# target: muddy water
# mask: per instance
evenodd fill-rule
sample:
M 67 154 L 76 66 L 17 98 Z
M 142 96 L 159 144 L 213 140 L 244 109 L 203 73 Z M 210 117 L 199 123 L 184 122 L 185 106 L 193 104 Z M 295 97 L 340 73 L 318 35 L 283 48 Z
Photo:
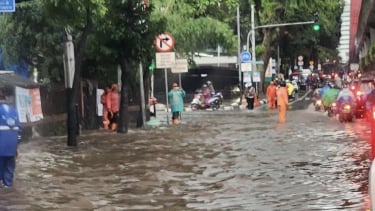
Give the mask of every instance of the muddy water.
M 176 127 L 170 126 L 147 130 L 132 130 L 126 135 L 97 131 L 86 133 L 79 138 L 79 147 L 73 149 L 66 147 L 66 137 L 57 137 L 34 140 L 21 144 L 14 189 L 0 189 L 0 206 L 12 210 L 362 210 L 366 207 L 369 158 L 369 135 L 367 123 L 361 119 L 353 123 L 343 124 L 311 110 L 288 111 L 287 124 L 281 125 L 276 123 L 277 116 L 276 112 L 258 111 L 254 112 L 238 111 L 227 111 L 211 112 L 201 111 L 184 113 L 182 124 Z

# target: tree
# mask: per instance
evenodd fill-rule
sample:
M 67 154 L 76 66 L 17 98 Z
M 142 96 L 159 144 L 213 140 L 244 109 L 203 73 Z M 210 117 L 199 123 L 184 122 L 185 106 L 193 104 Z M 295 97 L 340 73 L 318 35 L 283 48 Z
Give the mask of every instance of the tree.
M 59 28 L 51 24 L 47 21 L 48 19 L 42 11 L 42 0 L 34 0 L 32 1 L 17 1 L 17 7 L 16 12 L 0 16 L 0 28 L 3 28 L 0 32 L 0 47 L 3 51 L 4 63 L 8 66 L 12 64 L 16 64 L 25 63 L 27 68 L 36 66 L 39 69 L 41 78 L 54 81 L 60 81 L 63 79 L 63 75 L 58 67 L 62 65 L 61 50 L 62 52 L 61 43 L 62 39 L 61 32 L 57 31 Z
M 78 133 L 78 126 L 76 105 L 79 105 L 78 101 L 78 97 L 81 78 L 81 67 L 84 56 L 84 52 L 86 48 L 88 38 L 94 27 L 94 21 L 104 16 L 107 11 L 105 4 L 105 0 L 80 0 L 70 1 L 48 0 L 43 0 L 45 10 L 52 21 L 67 30 L 71 31 L 75 42 L 75 72 L 73 82 L 73 86 L 71 90 L 71 96 L 68 96 L 68 118 L 67 122 L 68 128 L 68 145 L 76 145 L 76 137 Z
M 193 53 L 203 51 L 207 49 L 216 49 L 218 45 L 222 46 L 227 52 L 227 54 L 233 54 L 237 48 L 236 47 L 236 38 L 231 27 L 228 23 L 235 18 L 235 14 L 236 1 L 228 0 L 224 1 L 214 0 L 198 0 L 194 1 L 184 0 L 180 1 L 170 0 L 157 0 L 155 3 L 155 10 L 152 14 L 152 18 L 155 20 L 162 18 L 167 20 L 166 30 L 171 33 L 172 33 L 176 41 L 175 50 L 183 57 L 190 57 L 191 59 Z
M 121 133 L 127 133 L 129 118 L 128 111 L 130 75 L 135 72 L 136 72 L 138 63 L 141 62 L 144 64 L 150 63 L 151 59 L 154 54 L 152 47 L 153 40 L 155 35 L 164 31 L 165 21 L 163 18 L 156 21 L 151 21 L 150 16 L 152 9 L 152 5 L 143 4 L 137 0 L 129 0 L 125 1 L 108 1 L 107 6 L 110 12 L 102 21 L 101 27 L 99 29 L 104 36 L 100 36 L 109 38 L 104 41 L 105 45 L 114 52 L 115 58 L 121 69 L 121 80 L 122 84 L 121 89 L 120 114 L 118 132 Z M 144 71 L 147 76 L 148 71 Z
M 265 28 L 256 31 L 257 42 L 260 42 L 264 50 L 260 56 L 265 63 L 266 67 L 270 56 L 276 52 L 275 46 L 279 44 L 283 46 L 281 53 L 283 57 L 292 62 L 299 55 L 304 55 L 309 59 L 313 57 L 314 49 L 318 49 L 314 56 L 316 60 L 322 60 L 323 55 L 337 56 L 337 51 L 332 49 L 336 49 L 338 42 L 338 37 L 336 35 L 340 27 L 338 22 L 331 20 L 339 20 L 342 10 L 342 1 L 328 1 L 318 0 L 314 1 L 298 0 L 279 1 L 271 0 L 254 0 L 256 21 L 256 26 L 281 23 L 289 23 L 307 21 L 311 21 L 315 12 L 319 12 L 321 27 L 319 32 L 315 33 L 312 29 L 311 25 L 304 25 L 273 28 Z M 264 70 L 261 77 L 264 79 Z

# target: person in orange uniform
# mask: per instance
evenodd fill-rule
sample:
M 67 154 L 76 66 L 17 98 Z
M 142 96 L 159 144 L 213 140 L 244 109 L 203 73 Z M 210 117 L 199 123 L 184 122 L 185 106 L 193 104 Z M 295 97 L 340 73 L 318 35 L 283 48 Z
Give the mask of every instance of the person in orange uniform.
M 108 94 L 111 90 L 111 88 L 109 87 L 105 87 L 103 94 L 101 96 L 100 100 L 103 106 L 103 111 L 102 115 L 103 121 L 103 127 L 104 129 L 108 129 L 109 127 L 109 122 L 110 124 L 109 118 L 109 114 L 108 110 L 109 110 L 107 103 L 107 99 L 109 95 Z
M 281 81 L 283 82 L 280 82 L 280 88 L 278 88 L 277 93 L 277 100 L 279 115 L 279 123 L 285 123 L 286 119 L 286 113 L 288 105 L 288 92 L 287 90 L 285 81 Z
M 117 129 L 117 124 L 119 113 L 119 94 L 118 85 L 116 84 L 112 84 L 111 89 L 108 95 L 107 99 L 107 103 L 109 115 L 109 120 L 110 122 L 109 127 L 112 131 L 116 131 Z
M 267 88 L 266 93 L 268 102 L 268 106 L 269 110 L 273 110 L 275 109 L 276 95 L 276 86 L 275 86 L 273 81 L 271 81 Z

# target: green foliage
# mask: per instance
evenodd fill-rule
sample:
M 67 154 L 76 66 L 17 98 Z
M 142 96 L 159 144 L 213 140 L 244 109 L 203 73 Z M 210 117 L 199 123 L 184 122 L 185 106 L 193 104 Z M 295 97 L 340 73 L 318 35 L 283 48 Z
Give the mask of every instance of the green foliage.
M 61 59 L 61 43 L 62 39 L 61 34 L 56 26 L 50 24 L 46 21 L 47 19 L 42 9 L 42 4 L 41 0 L 34 0 L 20 3 L 17 3 L 17 8 L 15 13 L 0 16 L 0 28 L 3 28 L 0 32 L 0 48 L 2 48 L 4 52 L 4 62 L 9 65 L 15 63 L 26 62 L 32 69 L 33 61 L 37 62 L 36 66 L 39 70 L 42 78 L 50 78 L 55 81 L 59 81 L 63 75 L 59 73 L 58 66 L 62 66 Z
M 236 50 L 236 38 L 230 25 L 230 22 L 236 14 L 235 7 L 238 2 L 231 0 L 223 1 L 215 0 L 211 1 L 207 0 L 197 0 L 193 1 L 185 0 L 181 1 L 167 0 L 155 0 L 155 10 L 152 14 L 152 19 L 156 20 L 163 18 L 167 20 L 166 30 L 174 36 L 176 41 L 176 51 L 183 55 L 187 55 L 194 52 L 199 52 L 209 48 L 214 49 L 219 45 L 225 49 L 227 54 L 234 54 Z

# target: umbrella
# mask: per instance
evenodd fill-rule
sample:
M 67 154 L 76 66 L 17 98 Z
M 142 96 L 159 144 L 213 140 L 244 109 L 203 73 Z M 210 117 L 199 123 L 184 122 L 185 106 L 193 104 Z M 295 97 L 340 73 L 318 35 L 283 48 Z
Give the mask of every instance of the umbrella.
M 325 107 L 327 107 L 331 105 L 332 103 L 336 101 L 336 98 L 340 90 L 335 88 L 332 88 L 330 89 L 325 92 L 324 93 L 322 98 L 322 102 Z

